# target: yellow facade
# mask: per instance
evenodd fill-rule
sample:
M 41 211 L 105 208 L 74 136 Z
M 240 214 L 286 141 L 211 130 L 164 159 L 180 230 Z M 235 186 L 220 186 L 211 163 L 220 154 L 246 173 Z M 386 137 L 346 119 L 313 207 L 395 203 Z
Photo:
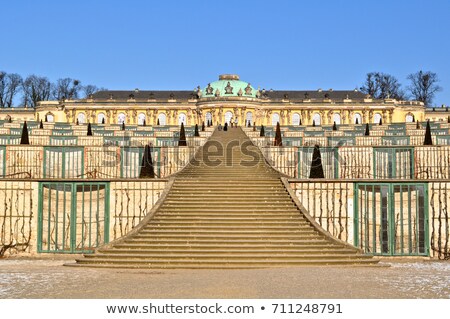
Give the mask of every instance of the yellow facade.
M 96 123 L 117 124 L 141 125 L 144 120 L 146 125 L 157 125 L 158 119 L 161 125 L 179 125 L 182 121 L 187 125 L 201 124 L 205 121 L 211 119 L 214 125 L 237 120 L 238 125 L 254 124 L 259 125 L 275 125 L 277 121 L 282 125 L 304 125 L 320 125 L 345 124 L 380 123 L 380 118 L 383 123 L 422 121 L 427 119 L 440 120 L 447 120 L 448 112 L 436 112 L 424 107 L 423 103 L 414 101 L 399 101 L 392 99 L 373 99 L 356 90 L 350 91 L 319 90 L 313 91 L 275 91 L 255 90 L 249 83 L 240 81 L 238 75 L 221 75 L 218 81 L 210 83 L 205 88 L 192 91 L 130 91 L 101 91 L 86 99 L 58 101 L 43 101 L 33 110 L 35 120 L 45 120 L 49 122 L 86 123 Z

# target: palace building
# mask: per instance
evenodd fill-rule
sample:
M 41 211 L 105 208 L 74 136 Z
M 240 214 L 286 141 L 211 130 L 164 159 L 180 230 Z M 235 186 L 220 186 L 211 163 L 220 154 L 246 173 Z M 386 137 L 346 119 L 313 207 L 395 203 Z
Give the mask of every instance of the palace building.
M 422 102 L 373 99 L 357 90 L 341 90 L 289 91 L 255 88 L 251 83 L 240 80 L 238 75 L 219 75 L 219 80 L 211 82 L 201 88 L 190 91 L 156 91 L 136 89 L 132 91 L 100 91 L 85 99 L 57 101 L 41 101 L 35 111 L 35 121 L 46 118 L 48 122 L 91 123 L 119 124 L 124 123 L 134 125 L 139 124 L 156 125 L 159 120 L 160 125 L 178 125 L 182 122 L 186 125 L 200 124 L 211 119 L 214 125 L 237 119 L 239 125 L 255 124 L 274 125 L 278 122 L 283 125 L 320 125 L 367 123 L 384 123 L 422 121 L 426 119 L 425 108 Z

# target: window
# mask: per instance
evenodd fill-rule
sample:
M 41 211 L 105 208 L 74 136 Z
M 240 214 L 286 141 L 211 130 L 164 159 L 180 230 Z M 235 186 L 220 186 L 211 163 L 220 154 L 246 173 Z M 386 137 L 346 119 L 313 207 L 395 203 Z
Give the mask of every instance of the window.
M 246 115 L 246 122 L 244 124 L 247 126 L 250 121 L 250 125 L 254 124 L 253 123 L 253 116 L 252 112 L 247 112 Z
M 47 114 L 46 115 L 46 122 L 54 122 L 54 118 L 53 114 L 49 113 Z
M 278 113 L 273 113 L 272 116 L 272 125 L 275 126 L 277 125 L 277 122 L 280 122 L 280 117 Z
M 407 114 L 409 115 L 406 115 L 405 121 L 408 122 L 413 122 L 414 120 L 414 116 L 411 114 Z
M 227 111 L 224 116 L 225 120 L 226 123 L 230 124 L 230 122 L 233 116 L 232 112 L 228 111 Z
M 84 124 L 86 122 L 85 115 L 84 113 L 79 113 L 77 117 L 78 123 L 80 124 Z
M 178 125 L 181 125 L 182 122 L 185 126 L 187 124 L 186 119 L 186 114 L 184 113 L 180 113 L 178 116 Z
M 212 121 L 212 116 L 211 112 L 207 112 L 206 115 L 206 120 L 207 122 Z
M 362 124 L 362 117 L 360 113 L 355 113 L 353 117 L 353 123 L 356 124 Z
M 380 121 L 382 117 L 381 116 L 379 113 L 376 113 L 374 116 L 374 123 L 378 124 Z
M 138 116 L 138 125 L 143 125 L 146 118 L 145 114 L 144 113 L 140 113 Z
M 125 123 L 126 117 L 127 116 L 123 113 L 120 113 L 118 116 L 118 124 L 122 124 Z
M 321 118 L 320 114 L 316 113 L 315 112 L 312 118 L 313 122 L 314 120 L 315 125 L 321 125 Z
M 106 118 L 104 113 L 99 113 L 97 116 L 97 122 L 98 124 L 102 124 L 103 122 L 104 120 L 106 124 Z
M 333 116 L 333 123 L 334 121 L 337 125 L 341 124 L 341 117 L 339 113 L 334 113 Z
M 292 125 L 299 125 L 300 123 L 300 115 L 298 113 L 294 113 L 292 117 Z
M 160 125 L 166 125 L 166 114 L 164 113 L 160 113 L 158 116 L 158 120 Z

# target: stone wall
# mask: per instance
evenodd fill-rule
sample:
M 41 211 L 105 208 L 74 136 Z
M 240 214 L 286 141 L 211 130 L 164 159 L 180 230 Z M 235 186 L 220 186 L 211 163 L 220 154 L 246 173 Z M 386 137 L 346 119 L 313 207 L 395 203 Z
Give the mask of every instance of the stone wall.
M 354 224 L 355 220 L 354 201 L 354 191 L 355 183 L 351 182 L 333 181 L 319 182 L 313 181 L 289 180 L 290 184 L 302 204 L 311 216 L 326 230 L 335 237 L 350 243 L 354 245 Z M 434 182 L 424 183 L 428 194 L 428 202 L 424 203 L 428 213 L 428 223 L 424 225 L 429 236 L 426 240 L 429 244 L 429 254 L 431 258 L 450 259 L 450 215 L 448 211 L 450 206 L 450 182 Z M 403 223 L 407 225 L 406 219 L 409 213 L 407 206 L 410 200 L 414 209 L 420 204 L 414 193 L 409 197 L 405 192 L 402 197 L 396 192 L 393 197 L 396 233 L 399 233 L 400 226 L 399 215 L 403 216 Z M 380 199 L 370 193 L 369 205 L 375 205 L 376 219 L 380 223 Z M 402 239 L 406 247 L 409 238 L 406 234 L 404 238 L 396 238 L 396 248 L 399 252 Z M 413 228 L 413 234 L 417 236 L 416 224 L 417 220 L 414 215 L 412 220 Z M 377 231 L 369 235 L 378 237 L 380 233 L 380 225 L 376 225 Z M 365 208 L 372 212 L 371 207 Z M 407 248 L 402 251 L 407 254 Z
M 303 183 L 291 182 L 290 184 L 296 195 L 309 214 L 318 222 L 321 227 L 337 238 L 347 242 L 353 244 L 353 183 L 339 182 L 331 182 L 327 183 L 319 182 L 311 182 Z
M 76 182 L 71 181 L 49 182 L 26 181 L 20 180 L 0 181 L 0 256 L 21 253 L 52 252 L 88 252 L 105 243 L 105 238 L 109 237 L 109 241 L 119 238 L 125 235 L 148 214 L 162 194 L 167 184 L 168 180 L 145 180 L 125 181 L 127 180 Z
M 36 251 L 37 206 L 38 202 L 37 197 L 37 183 L 28 181 L 0 181 L 0 257 L 5 254 Z

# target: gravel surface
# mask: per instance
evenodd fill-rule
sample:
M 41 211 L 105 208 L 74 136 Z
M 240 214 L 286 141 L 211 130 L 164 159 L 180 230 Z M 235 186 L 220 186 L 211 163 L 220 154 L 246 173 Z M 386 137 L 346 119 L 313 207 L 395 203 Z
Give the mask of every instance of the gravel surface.
M 43 258 L 12 258 L 0 259 L 0 298 L 283 298 L 450 298 L 450 262 L 430 261 L 385 261 L 381 264 L 391 267 L 304 267 L 246 270 L 126 270 L 65 267 L 64 263 L 73 261 L 74 255 Z

